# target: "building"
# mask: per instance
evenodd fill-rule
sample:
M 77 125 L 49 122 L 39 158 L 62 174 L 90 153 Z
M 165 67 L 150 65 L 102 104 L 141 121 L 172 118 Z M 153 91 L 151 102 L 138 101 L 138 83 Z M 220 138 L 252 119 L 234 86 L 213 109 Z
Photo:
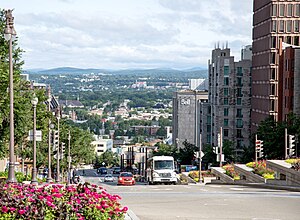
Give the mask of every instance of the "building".
M 208 81 L 205 79 L 189 79 L 189 89 L 192 90 L 208 90 Z
M 84 105 L 78 100 L 59 100 L 59 103 L 64 109 L 65 107 L 70 108 L 84 108 Z
M 251 67 L 252 61 L 249 59 L 236 62 L 234 61 L 234 57 L 230 55 L 230 49 L 228 48 L 223 49 L 215 48 L 212 52 L 212 56 L 209 62 L 209 105 L 207 111 L 207 124 L 206 128 L 207 142 L 214 146 L 218 146 L 218 135 L 222 126 L 223 130 L 223 141 L 228 140 L 234 143 L 237 158 L 239 156 L 239 152 L 242 152 L 242 147 L 250 145 L 249 141 L 250 137 L 250 112 L 251 108 L 250 101 L 251 94 L 250 93 L 251 89 L 250 85 L 251 81 Z M 251 47 L 247 46 L 242 50 L 244 55 L 240 56 L 243 58 L 251 58 L 251 55 L 244 56 L 251 53 Z
M 277 121 L 281 120 L 283 114 L 279 96 L 282 92 L 283 85 L 279 85 L 281 76 L 279 70 L 280 61 L 279 56 L 279 49 L 282 42 L 299 46 L 300 0 L 254 0 L 253 11 L 253 39 L 252 48 L 253 52 L 252 69 L 252 89 L 251 112 L 252 132 L 256 130 L 259 123 L 269 117 L 273 117 Z
M 199 146 L 200 144 L 200 134 L 201 122 L 200 115 L 200 110 L 202 103 L 206 103 L 208 100 L 208 92 L 206 91 L 187 90 L 183 90 L 174 93 L 173 98 L 173 116 L 172 139 L 172 143 L 175 143 L 178 148 L 182 147 L 185 140 L 190 143 Z M 203 139 L 206 136 L 202 136 Z
M 300 46 L 284 45 L 280 51 L 279 80 L 279 91 L 283 91 L 279 95 L 278 99 L 279 105 L 282 108 L 279 116 L 279 120 L 286 121 L 288 114 L 292 112 L 300 117 Z
M 102 137 L 95 135 L 94 134 L 95 142 L 94 140 L 91 144 L 95 146 L 95 152 L 97 156 L 99 156 L 105 152 L 109 150 L 112 151 L 113 145 L 113 140 L 111 139 L 103 139 Z

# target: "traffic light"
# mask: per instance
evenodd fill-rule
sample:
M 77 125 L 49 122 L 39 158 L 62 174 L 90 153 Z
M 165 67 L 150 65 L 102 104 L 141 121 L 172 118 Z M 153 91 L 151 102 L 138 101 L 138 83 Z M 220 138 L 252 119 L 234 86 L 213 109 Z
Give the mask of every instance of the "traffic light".
M 57 150 L 59 143 L 59 132 L 58 131 L 54 131 L 53 134 L 53 152 L 57 151 Z
M 62 149 L 61 153 L 64 154 L 65 150 L 65 143 L 63 141 L 61 144 L 61 149 Z
M 288 147 L 289 151 L 289 155 L 290 157 L 294 155 L 295 151 L 294 146 L 295 148 L 295 135 L 289 135 L 289 149 Z
M 198 152 L 194 152 L 194 156 L 196 159 L 199 158 L 199 152 L 197 151 Z
M 263 141 L 260 140 L 260 145 L 259 156 L 261 159 L 264 155 L 263 148 Z
M 219 148 L 216 146 L 217 147 L 213 147 L 213 152 L 216 154 L 220 153 L 219 152 Z

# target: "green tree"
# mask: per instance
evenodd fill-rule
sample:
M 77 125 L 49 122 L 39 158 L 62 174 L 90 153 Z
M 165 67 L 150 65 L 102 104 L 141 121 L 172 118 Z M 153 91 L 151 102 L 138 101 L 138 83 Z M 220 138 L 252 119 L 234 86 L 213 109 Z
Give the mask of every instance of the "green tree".
M 168 145 L 163 143 L 159 143 L 157 144 L 158 150 L 153 152 L 153 156 L 173 156 L 174 158 L 178 155 L 176 153 L 177 149 L 176 147 L 172 145 Z
M 184 147 L 180 148 L 179 151 L 178 158 L 181 162 L 180 163 L 184 165 L 188 165 L 192 164 L 194 157 L 194 153 L 199 149 L 196 146 L 190 143 L 185 140 L 183 143 Z
M 97 165 L 96 163 L 94 164 L 98 166 L 100 163 L 100 166 L 103 166 L 102 163 L 105 163 L 105 166 L 111 167 L 112 166 L 119 166 L 120 162 L 119 164 L 119 157 L 117 153 L 113 153 L 112 151 L 108 150 L 106 151 L 102 154 L 101 155 L 96 157 Z

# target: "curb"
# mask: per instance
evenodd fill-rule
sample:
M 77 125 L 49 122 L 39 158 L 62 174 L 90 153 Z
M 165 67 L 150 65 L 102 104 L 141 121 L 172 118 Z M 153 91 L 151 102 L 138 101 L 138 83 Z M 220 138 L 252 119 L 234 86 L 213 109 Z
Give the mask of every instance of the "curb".
M 254 188 L 263 188 L 267 189 L 284 190 L 296 192 L 300 192 L 300 187 L 294 186 L 296 187 L 290 186 L 282 186 L 274 185 L 258 184 L 253 183 L 243 184 L 226 183 L 207 183 L 205 184 L 212 185 L 233 185 L 246 186 Z
M 134 212 L 129 209 L 126 214 L 125 217 L 125 219 L 123 220 L 140 220 L 134 213 Z

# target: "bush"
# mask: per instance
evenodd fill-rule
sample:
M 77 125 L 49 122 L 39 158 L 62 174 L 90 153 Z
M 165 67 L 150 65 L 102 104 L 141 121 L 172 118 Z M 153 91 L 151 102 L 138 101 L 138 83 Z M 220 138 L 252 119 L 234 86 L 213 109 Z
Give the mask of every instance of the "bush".
M 60 185 L 47 185 L 39 186 L 11 183 L 12 184 L 4 183 L 0 185 L 0 203 L 1 207 L 0 212 L 0 219 L 21 220 L 41 219 L 50 220 L 58 219 L 81 220 L 85 219 L 96 220 L 105 220 L 110 219 L 119 220 L 124 219 L 124 214 L 128 210 L 127 206 L 122 208 L 118 200 L 121 198 L 117 195 L 110 195 L 101 187 L 97 188 L 97 185 L 90 185 L 87 183 L 76 186 L 72 185 L 68 186 Z
M 17 182 L 22 183 L 24 181 L 30 181 L 31 179 L 31 175 L 27 175 L 27 177 L 21 172 L 15 172 L 15 177 L 17 181 Z M 7 179 L 8 175 L 8 171 L 3 171 L 5 172 L 0 172 L 0 177 L 6 177 Z
M 275 174 L 273 170 L 266 168 L 266 161 L 264 160 L 262 160 L 257 162 L 250 162 L 245 165 L 248 167 L 253 168 L 255 174 L 257 174 L 265 178 L 266 179 L 274 179 Z
M 240 178 L 240 177 L 236 172 L 234 169 L 233 165 L 232 164 L 229 164 L 225 165 L 221 168 L 225 169 L 225 174 L 229 176 L 235 180 L 239 180 Z

